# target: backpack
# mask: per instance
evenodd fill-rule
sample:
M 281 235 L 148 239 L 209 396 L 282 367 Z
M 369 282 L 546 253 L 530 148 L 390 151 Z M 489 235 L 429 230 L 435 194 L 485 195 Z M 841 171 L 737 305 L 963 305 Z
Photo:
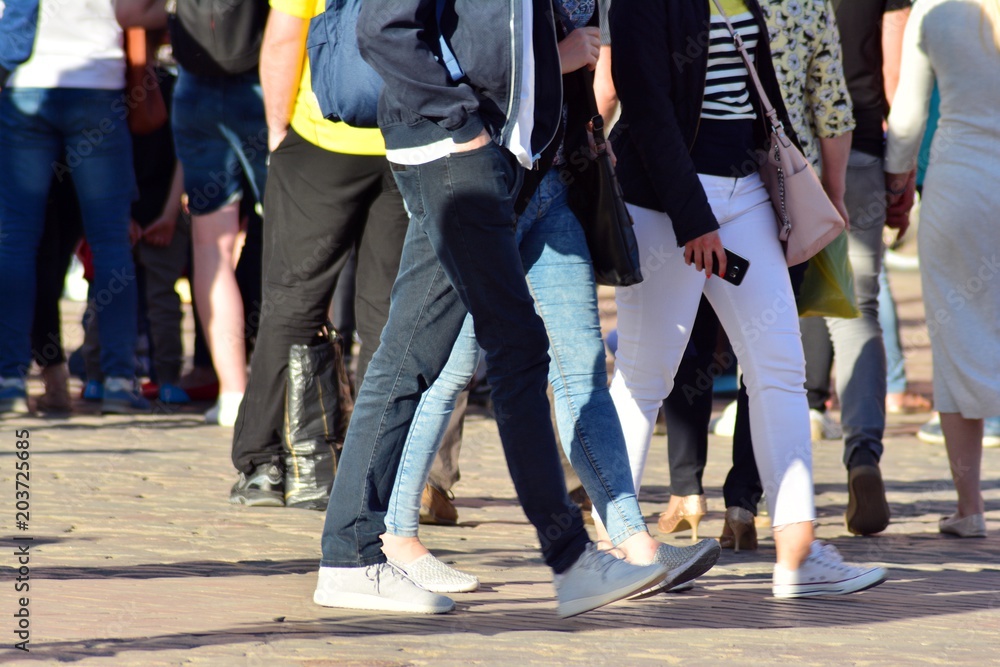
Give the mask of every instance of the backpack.
M 361 56 L 357 41 L 356 28 L 363 0 L 327 0 L 326 10 L 311 20 L 307 38 L 307 49 L 311 72 L 311 85 L 324 118 L 361 128 L 378 128 L 377 119 L 378 100 L 383 86 L 382 79 Z M 443 60 L 453 81 L 458 81 L 465 76 L 443 35 L 439 40 Z M 437 0 L 437 17 L 439 25 L 447 0 Z
M 184 69 L 194 74 L 204 76 L 225 76 L 245 73 L 257 69 L 264 30 L 269 11 L 268 0 L 176 0 L 176 13 L 171 13 L 169 22 L 171 41 L 174 57 Z

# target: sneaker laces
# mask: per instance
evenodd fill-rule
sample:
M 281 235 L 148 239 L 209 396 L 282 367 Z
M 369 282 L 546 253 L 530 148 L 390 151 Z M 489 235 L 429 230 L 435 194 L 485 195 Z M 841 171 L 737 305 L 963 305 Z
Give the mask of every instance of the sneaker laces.
M 388 563 L 382 563 L 367 566 L 365 570 L 365 576 L 374 584 L 376 593 L 381 595 L 381 585 L 384 578 L 388 583 L 394 580 L 401 580 L 406 579 L 405 575 L 392 565 Z
M 580 557 L 580 567 L 593 570 L 600 574 L 603 579 L 609 570 L 617 566 L 620 561 L 612 554 L 608 552 L 598 550 L 592 543 Z
M 838 566 L 843 565 L 844 561 L 842 556 L 839 552 L 833 545 L 817 541 L 816 543 L 817 547 L 814 554 L 817 559 L 827 564 Z

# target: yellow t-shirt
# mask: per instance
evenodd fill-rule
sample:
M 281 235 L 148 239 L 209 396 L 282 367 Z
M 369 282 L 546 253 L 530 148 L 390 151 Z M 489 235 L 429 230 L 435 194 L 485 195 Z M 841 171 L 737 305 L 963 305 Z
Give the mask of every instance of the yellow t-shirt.
M 385 148 L 383 138 L 379 129 L 355 128 L 339 122 L 332 122 L 323 117 L 311 87 L 311 75 L 308 58 L 304 55 L 303 70 L 291 121 L 291 127 L 306 140 L 326 150 L 342 153 L 358 155 L 385 155 Z M 325 11 L 326 0 L 270 0 L 271 7 L 288 15 L 307 20 Z

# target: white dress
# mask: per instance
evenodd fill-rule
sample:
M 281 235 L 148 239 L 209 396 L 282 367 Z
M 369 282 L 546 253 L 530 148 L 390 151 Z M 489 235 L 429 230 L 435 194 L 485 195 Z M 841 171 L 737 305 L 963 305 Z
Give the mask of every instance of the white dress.
M 968 419 L 1000 416 L 1000 55 L 988 23 L 984 20 L 980 0 L 919 0 L 906 27 L 900 83 L 889 120 L 889 136 L 886 172 L 903 173 L 914 168 L 928 114 L 928 104 L 936 80 L 941 98 L 941 119 L 932 143 L 931 158 L 924 184 L 918 241 L 924 303 L 933 356 L 934 405 L 940 412 L 960 413 Z

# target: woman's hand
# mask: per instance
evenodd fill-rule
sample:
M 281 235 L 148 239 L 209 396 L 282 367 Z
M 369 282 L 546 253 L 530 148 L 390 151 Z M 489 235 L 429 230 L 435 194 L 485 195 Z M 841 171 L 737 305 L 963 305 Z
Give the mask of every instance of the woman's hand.
M 596 27 L 589 26 L 572 30 L 558 45 L 562 73 L 566 74 L 577 70 L 585 66 L 594 71 L 600 55 L 600 30 Z
M 718 262 L 720 276 L 726 273 L 726 258 L 719 232 L 715 230 L 687 242 L 684 247 L 685 262 L 689 265 L 694 264 L 698 271 L 703 271 L 710 280 L 712 273 L 713 259 Z

